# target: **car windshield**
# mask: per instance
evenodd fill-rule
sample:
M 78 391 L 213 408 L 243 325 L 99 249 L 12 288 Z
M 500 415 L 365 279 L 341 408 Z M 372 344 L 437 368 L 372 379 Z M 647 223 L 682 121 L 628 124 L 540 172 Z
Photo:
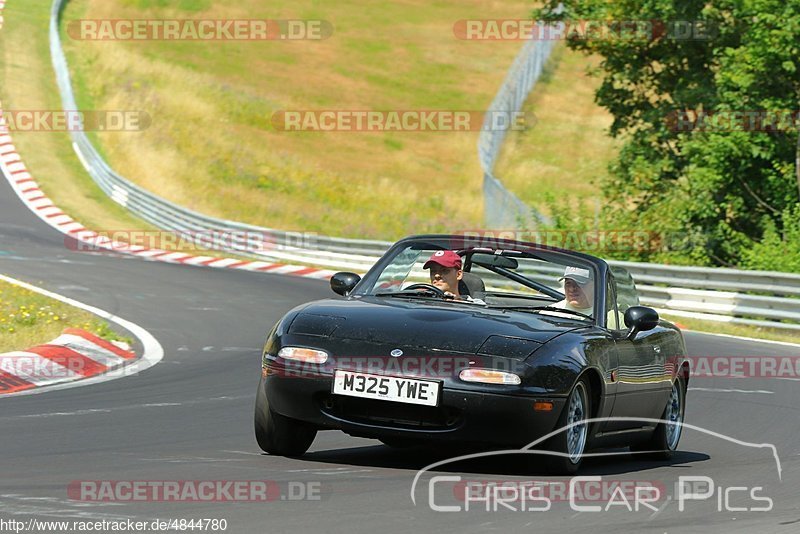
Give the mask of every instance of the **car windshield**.
M 358 289 L 357 294 L 390 298 L 437 299 L 442 300 L 445 291 L 451 302 L 550 314 L 582 320 L 592 319 L 595 300 L 595 273 L 592 265 L 584 259 L 565 253 L 539 249 L 476 248 L 447 249 L 435 243 L 413 243 L 398 250 L 364 281 Z M 457 264 L 460 260 L 461 275 Z

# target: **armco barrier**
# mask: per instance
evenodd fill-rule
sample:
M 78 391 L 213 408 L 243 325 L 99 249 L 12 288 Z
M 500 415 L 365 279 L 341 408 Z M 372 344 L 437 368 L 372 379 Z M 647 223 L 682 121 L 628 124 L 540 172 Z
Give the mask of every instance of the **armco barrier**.
M 674 315 L 700 318 L 717 321 L 800 330 L 800 275 L 772 272 L 746 271 L 727 269 L 687 267 L 611 261 L 612 265 L 622 265 L 632 274 L 642 295 L 642 302 Z M 167 201 L 147 191 L 114 172 L 102 158 L 82 131 L 71 131 L 75 150 L 87 171 L 106 194 L 133 213 L 158 227 L 178 233 L 214 230 L 249 231 L 268 236 L 281 247 L 251 255 L 280 262 L 289 261 L 342 270 L 365 272 L 389 246 L 389 242 L 314 236 L 314 247 L 294 247 L 294 234 L 206 216 Z M 499 110 L 518 110 L 539 73 L 549 52 L 549 48 L 537 48 L 529 42 L 524 48 L 511 72 L 525 72 L 518 87 L 509 89 L 507 96 L 498 95 L 493 107 Z M 50 40 L 52 57 L 64 109 L 71 110 L 77 109 L 58 29 L 61 10 L 68 0 L 54 0 L 51 13 Z M 485 170 L 488 163 L 492 165 L 502 139 L 498 137 L 483 137 L 481 143 L 481 160 Z M 249 249 L 227 243 L 218 243 L 219 249 L 247 255 Z

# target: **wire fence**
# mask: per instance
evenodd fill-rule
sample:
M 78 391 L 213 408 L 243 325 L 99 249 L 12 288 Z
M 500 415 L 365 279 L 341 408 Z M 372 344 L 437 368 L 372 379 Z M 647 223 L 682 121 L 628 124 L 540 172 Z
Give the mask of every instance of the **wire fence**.
M 545 216 L 526 204 L 504 186 L 499 178 L 493 172 L 508 130 L 483 128 L 478 143 L 478 155 L 484 175 L 483 185 L 484 203 L 484 218 L 487 228 L 534 228 L 540 224 L 549 222 Z M 511 114 L 520 111 L 531 90 L 535 87 L 553 50 L 555 40 L 530 40 L 525 43 L 515 59 L 501 87 L 487 112 L 487 119 L 497 113 Z

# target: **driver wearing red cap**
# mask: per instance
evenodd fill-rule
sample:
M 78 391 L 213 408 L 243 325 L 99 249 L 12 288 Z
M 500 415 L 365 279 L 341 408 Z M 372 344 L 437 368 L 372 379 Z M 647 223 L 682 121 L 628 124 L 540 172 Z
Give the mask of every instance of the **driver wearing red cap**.
M 430 269 L 430 276 L 431 284 L 442 291 L 444 294 L 445 298 L 464 301 L 475 304 L 486 305 L 484 301 L 477 298 L 473 298 L 470 294 L 461 295 L 459 291 L 459 282 L 463 279 L 462 261 L 460 256 L 452 250 L 441 250 L 435 252 L 423 266 L 424 269 Z
M 446 298 L 462 299 L 458 289 L 459 283 L 463 276 L 462 263 L 461 257 L 456 253 L 450 250 L 440 250 L 435 252 L 423 266 L 424 269 L 430 269 L 430 276 L 431 284 L 444 292 Z

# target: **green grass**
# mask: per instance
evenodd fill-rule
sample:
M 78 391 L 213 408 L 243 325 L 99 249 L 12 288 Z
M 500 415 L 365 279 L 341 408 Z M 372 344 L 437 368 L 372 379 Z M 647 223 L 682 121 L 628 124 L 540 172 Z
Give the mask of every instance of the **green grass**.
M 133 181 L 169 199 L 208 214 L 276 228 L 355 237 L 393 239 L 412 233 L 473 228 L 482 223 L 481 173 L 476 154 L 477 132 L 329 133 L 276 131 L 269 122 L 273 112 L 285 109 L 427 109 L 480 110 L 487 108 L 520 47 L 520 42 L 469 42 L 456 39 L 451 31 L 454 21 L 467 18 L 513 18 L 527 15 L 530 5 L 519 0 L 488 7 L 480 1 L 440 1 L 406 0 L 391 3 L 290 1 L 224 0 L 213 2 L 174 2 L 135 0 L 72 0 L 65 11 L 64 24 L 79 18 L 296 18 L 328 20 L 334 27 L 333 36 L 320 42 L 95 42 L 64 40 L 81 108 L 146 110 L 153 118 L 153 126 L 141 133 L 101 133 L 94 136 L 113 167 Z
M 593 211 L 601 202 L 600 185 L 608 175 L 608 165 L 616 156 L 619 146 L 607 133 L 612 120 L 611 115 L 594 102 L 594 94 L 600 82 L 599 78 L 588 76 L 588 70 L 597 66 L 597 58 L 587 58 L 558 44 L 542 77 L 523 106 L 523 111 L 533 114 L 537 118 L 534 127 L 523 131 L 510 131 L 494 171 L 507 188 L 528 204 L 547 214 L 550 213 L 546 200 L 548 196 L 572 206 L 581 203 Z
M 59 336 L 64 329 L 70 327 L 83 329 L 110 341 L 120 340 L 130 344 L 131 340 L 114 332 L 106 322 L 89 313 L 4 281 L 0 281 L 0 353 L 24 349 L 49 342 Z

